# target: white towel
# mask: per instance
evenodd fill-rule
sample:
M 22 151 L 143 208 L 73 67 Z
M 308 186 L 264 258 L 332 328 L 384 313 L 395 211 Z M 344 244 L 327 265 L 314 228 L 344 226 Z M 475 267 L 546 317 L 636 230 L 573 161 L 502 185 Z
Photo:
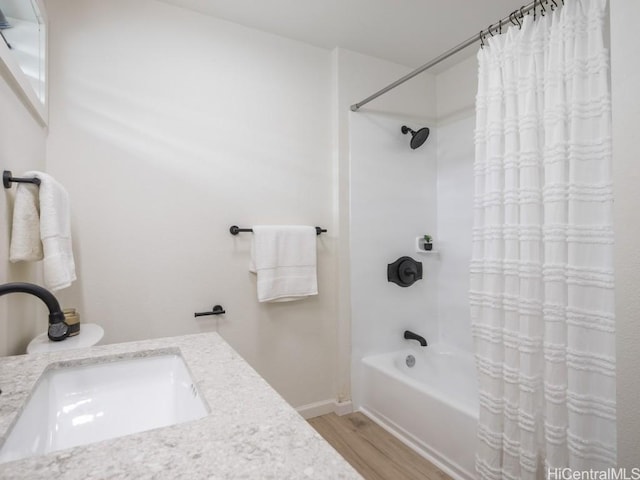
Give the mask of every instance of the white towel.
M 250 271 L 257 274 L 257 293 L 259 302 L 280 302 L 296 300 L 318 294 L 316 267 L 316 231 L 314 226 L 253 226 L 253 236 Z
M 70 220 L 70 206 L 67 190 L 52 177 L 42 172 L 33 171 L 24 173 L 24 177 L 38 177 L 41 182 L 40 187 L 35 190 L 27 184 L 19 184 L 16 196 L 16 207 L 14 211 L 14 221 L 12 234 L 11 251 L 16 243 L 16 256 L 10 256 L 12 262 L 32 259 L 18 255 L 19 250 L 25 250 L 23 244 L 30 244 L 29 249 L 35 251 L 33 233 L 34 225 L 32 221 L 25 221 L 24 212 L 30 208 L 18 205 L 19 196 L 24 196 L 26 201 L 28 196 L 20 191 L 26 188 L 30 191 L 38 194 L 39 215 L 39 237 L 41 242 L 44 259 L 43 264 L 43 274 L 45 286 L 53 291 L 68 287 L 76 280 L 75 265 L 72 248 Z M 23 218 L 16 222 L 16 216 Z M 36 260 L 39 258 L 31 257 Z
M 14 203 L 12 231 L 9 257 L 10 261 L 14 263 L 20 261 L 38 261 L 43 258 L 42 243 L 40 237 L 39 187 L 33 184 L 19 183 L 17 187 Z

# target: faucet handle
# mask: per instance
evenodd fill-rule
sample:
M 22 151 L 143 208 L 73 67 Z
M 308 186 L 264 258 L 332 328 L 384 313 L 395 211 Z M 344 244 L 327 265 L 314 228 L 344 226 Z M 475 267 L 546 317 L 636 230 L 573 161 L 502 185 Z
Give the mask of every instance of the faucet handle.
M 50 313 L 49 318 L 48 338 L 53 341 L 61 341 L 65 339 L 69 336 L 69 326 L 66 322 L 64 313 L 60 311 Z
M 69 333 L 69 327 L 63 320 L 58 322 L 49 324 L 48 333 L 48 338 L 53 341 L 61 341 L 67 338 Z

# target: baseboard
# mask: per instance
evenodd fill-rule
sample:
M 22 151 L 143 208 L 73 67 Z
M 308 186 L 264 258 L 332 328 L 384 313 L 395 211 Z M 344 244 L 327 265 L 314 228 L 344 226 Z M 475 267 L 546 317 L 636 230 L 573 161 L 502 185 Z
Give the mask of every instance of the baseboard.
M 339 416 L 354 412 L 353 411 L 352 401 L 339 402 L 335 400 L 326 400 L 301 406 L 296 409 L 303 418 L 308 419 L 327 414 L 334 413 Z

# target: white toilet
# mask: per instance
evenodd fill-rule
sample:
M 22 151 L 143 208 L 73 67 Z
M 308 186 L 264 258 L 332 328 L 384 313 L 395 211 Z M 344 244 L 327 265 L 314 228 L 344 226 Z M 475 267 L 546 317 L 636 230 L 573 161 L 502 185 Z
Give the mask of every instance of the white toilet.
M 36 353 L 41 353 L 68 350 L 93 346 L 100 342 L 104 335 L 104 329 L 96 324 L 88 323 L 82 323 L 79 334 L 73 337 L 69 337 L 62 341 L 50 341 L 46 332 L 36 337 L 27 345 L 27 354 Z

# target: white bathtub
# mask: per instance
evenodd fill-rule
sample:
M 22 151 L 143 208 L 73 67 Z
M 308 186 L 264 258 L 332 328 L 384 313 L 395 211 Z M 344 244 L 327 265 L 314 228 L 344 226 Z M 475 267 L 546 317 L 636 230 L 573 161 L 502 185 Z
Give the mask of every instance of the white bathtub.
M 362 374 L 360 406 L 361 410 L 407 444 L 455 478 L 472 479 L 476 477 L 474 464 L 478 413 L 478 396 L 476 374 L 472 356 L 437 345 L 363 357 L 362 362 Z M 411 368 L 406 365 L 406 358 L 409 354 L 415 357 L 415 366 Z

